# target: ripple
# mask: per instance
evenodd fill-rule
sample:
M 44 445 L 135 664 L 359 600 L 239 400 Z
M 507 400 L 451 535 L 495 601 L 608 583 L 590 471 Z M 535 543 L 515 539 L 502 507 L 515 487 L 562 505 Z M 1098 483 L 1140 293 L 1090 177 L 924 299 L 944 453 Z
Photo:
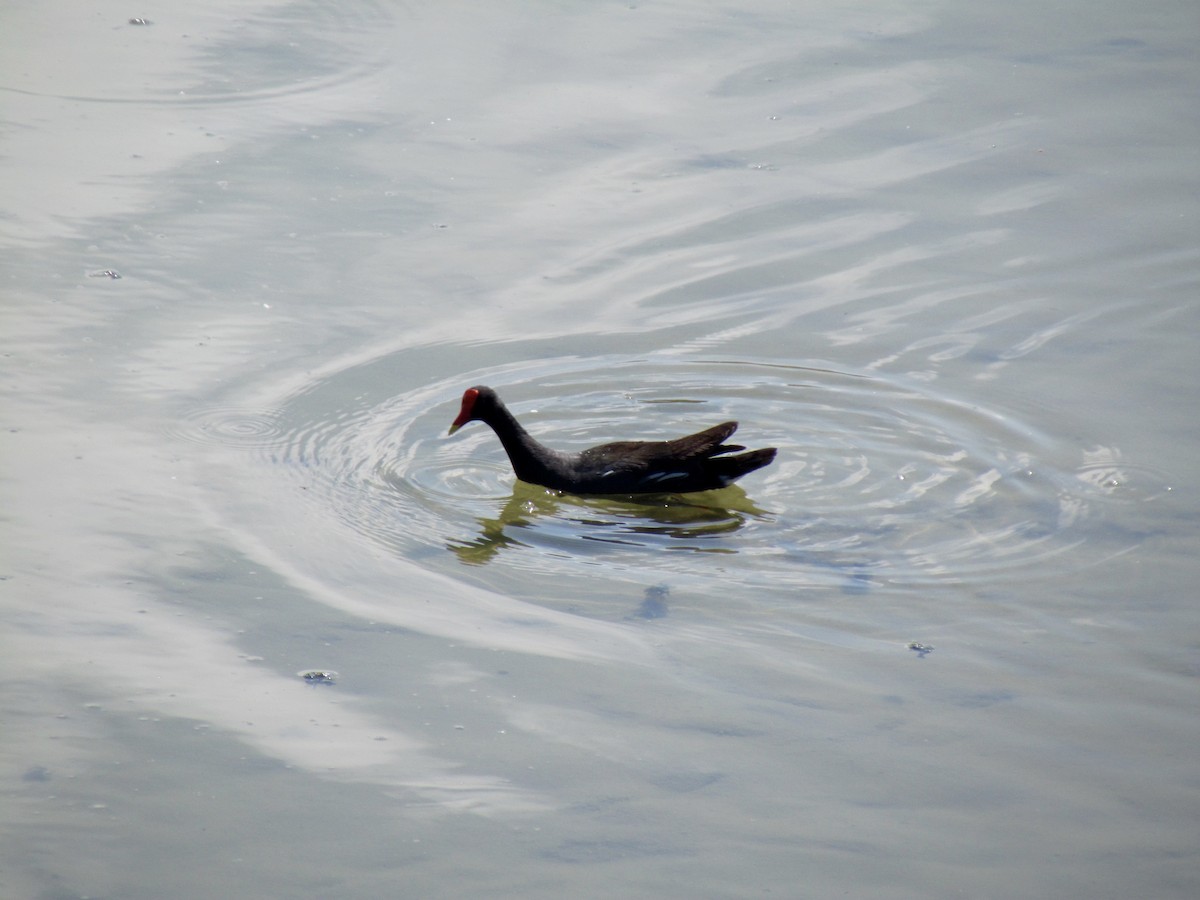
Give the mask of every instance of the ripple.
M 214 407 L 194 410 L 170 428 L 169 432 L 172 436 L 193 443 L 259 449 L 275 446 L 288 439 L 281 420 L 282 411 L 269 409 L 248 409 L 232 407 Z
M 436 463 L 415 467 L 407 474 L 407 478 L 417 490 L 457 500 L 503 500 L 512 493 L 512 474 L 509 466 L 498 464 L 486 466 L 453 463 Z M 384 479 L 396 490 L 404 490 L 406 485 L 405 476 L 389 470 Z
M 457 375 L 393 396 L 360 392 L 347 409 L 345 385 L 364 381 L 351 369 L 333 374 L 283 405 L 283 424 L 272 414 L 210 410 L 191 431 L 207 437 L 269 449 L 270 461 L 305 479 L 306 494 L 329 516 L 399 556 L 479 580 L 537 602 L 577 609 L 601 609 L 626 582 L 638 591 L 663 580 L 707 590 L 728 582 L 757 597 L 796 597 L 796 590 L 832 586 L 850 594 L 934 584 L 1026 580 L 1085 565 L 1128 549 L 1128 535 L 1104 531 L 1104 509 L 1112 499 L 1149 500 L 1169 490 L 1155 474 L 1124 463 L 1114 448 L 1075 448 L 1038 431 L 1009 413 L 938 393 L 931 384 L 833 368 L 662 354 L 650 357 L 556 358 Z M 667 438 L 730 418 L 741 419 L 740 441 L 751 447 L 779 446 L 777 463 L 722 491 L 676 497 L 578 497 L 518 483 L 491 429 L 474 422 L 451 438 L 445 434 L 466 385 L 493 383 L 528 429 L 556 448 L 579 449 L 617 437 Z
M 219 27 L 210 34 L 199 57 L 212 64 L 201 68 L 195 83 L 181 90 L 181 77 L 163 86 L 157 81 L 122 94 L 118 88 L 94 93 L 94 83 L 80 80 L 62 90 L 35 90 L 20 86 L 0 85 L 1 92 L 107 106 L 130 105 L 146 108 L 158 106 L 214 108 L 221 105 L 277 105 L 293 99 L 320 100 L 332 105 L 378 76 L 389 66 L 390 54 L 380 44 L 379 36 L 395 26 L 395 13 L 388 5 L 362 1 L 334 8 L 321 3 L 293 4 L 288 8 L 251 12 L 230 20 L 224 30 Z M 154 21 L 132 18 L 127 21 L 128 27 L 159 27 Z M 228 75 L 232 67 L 242 73 L 234 80 Z M 58 82 L 72 76 L 68 70 Z M 263 48 L 276 48 L 267 54 Z
M 1124 461 L 1122 452 L 1118 448 L 1098 446 L 1085 451 L 1083 464 L 1076 470 L 1076 476 L 1080 481 L 1113 500 L 1126 503 L 1136 503 L 1153 501 L 1168 495 L 1172 490 L 1167 477 L 1161 472 L 1149 467 Z

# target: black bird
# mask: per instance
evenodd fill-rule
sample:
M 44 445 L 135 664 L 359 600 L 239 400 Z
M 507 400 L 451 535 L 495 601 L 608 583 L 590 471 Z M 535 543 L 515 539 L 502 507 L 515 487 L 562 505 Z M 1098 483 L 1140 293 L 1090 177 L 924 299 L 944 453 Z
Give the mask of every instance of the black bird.
M 726 422 L 691 435 L 667 441 L 629 441 L 604 444 L 573 454 L 548 449 L 527 433 L 490 387 L 479 385 L 465 390 L 459 415 L 448 430 L 451 435 L 468 422 L 478 420 L 490 426 L 499 437 L 518 479 L 557 490 L 580 494 L 685 493 L 723 488 L 747 473 L 768 465 L 776 456 L 776 447 L 754 450 L 734 456 L 726 455 L 747 449 L 743 446 L 723 443 L 738 427 L 736 422 Z

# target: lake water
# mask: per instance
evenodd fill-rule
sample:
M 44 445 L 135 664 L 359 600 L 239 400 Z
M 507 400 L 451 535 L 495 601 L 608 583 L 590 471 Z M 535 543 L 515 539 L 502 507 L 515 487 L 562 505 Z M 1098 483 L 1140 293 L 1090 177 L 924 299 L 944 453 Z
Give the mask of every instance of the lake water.
M 1200 18 L 1193 3 L 515 3 L 49 3 L 6 7 L 0 58 L 2 447 L 0 895 L 13 898 L 430 897 L 1190 898 L 1200 894 L 1200 563 L 1197 552 Z M 555 448 L 674 436 L 736 417 L 742 444 L 779 447 L 777 462 L 719 493 L 638 499 L 572 497 L 516 483 L 494 434 L 476 423 L 447 438 L 464 387 L 492 384 L 531 431 Z

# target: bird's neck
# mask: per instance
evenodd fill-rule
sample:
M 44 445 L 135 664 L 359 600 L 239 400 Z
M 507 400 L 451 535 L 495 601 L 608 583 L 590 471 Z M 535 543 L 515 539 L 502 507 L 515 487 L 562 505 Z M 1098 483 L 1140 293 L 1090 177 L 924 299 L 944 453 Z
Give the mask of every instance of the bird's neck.
M 496 406 L 483 421 L 494 430 L 507 454 L 517 477 L 525 482 L 545 484 L 546 476 L 559 454 L 541 444 L 526 431 L 506 407 Z

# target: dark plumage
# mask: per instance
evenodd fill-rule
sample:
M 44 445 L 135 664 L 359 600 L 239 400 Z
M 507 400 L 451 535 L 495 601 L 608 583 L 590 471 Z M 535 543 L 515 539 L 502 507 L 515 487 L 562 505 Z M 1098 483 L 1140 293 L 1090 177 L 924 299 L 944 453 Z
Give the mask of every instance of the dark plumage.
M 691 435 L 668 441 L 630 441 L 605 444 L 574 454 L 550 450 L 527 433 L 490 387 L 476 386 L 465 391 L 460 412 L 448 431 L 452 434 L 469 421 L 481 420 L 495 431 L 507 453 L 515 473 L 520 480 L 558 490 L 584 494 L 682 493 L 723 488 L 746 474 L 770 463 L 776 455 L 776 448 L 766 448 L 728 456 L 746 447 L 722 443 L 737 430 L 737 422 L 726 422 Z

